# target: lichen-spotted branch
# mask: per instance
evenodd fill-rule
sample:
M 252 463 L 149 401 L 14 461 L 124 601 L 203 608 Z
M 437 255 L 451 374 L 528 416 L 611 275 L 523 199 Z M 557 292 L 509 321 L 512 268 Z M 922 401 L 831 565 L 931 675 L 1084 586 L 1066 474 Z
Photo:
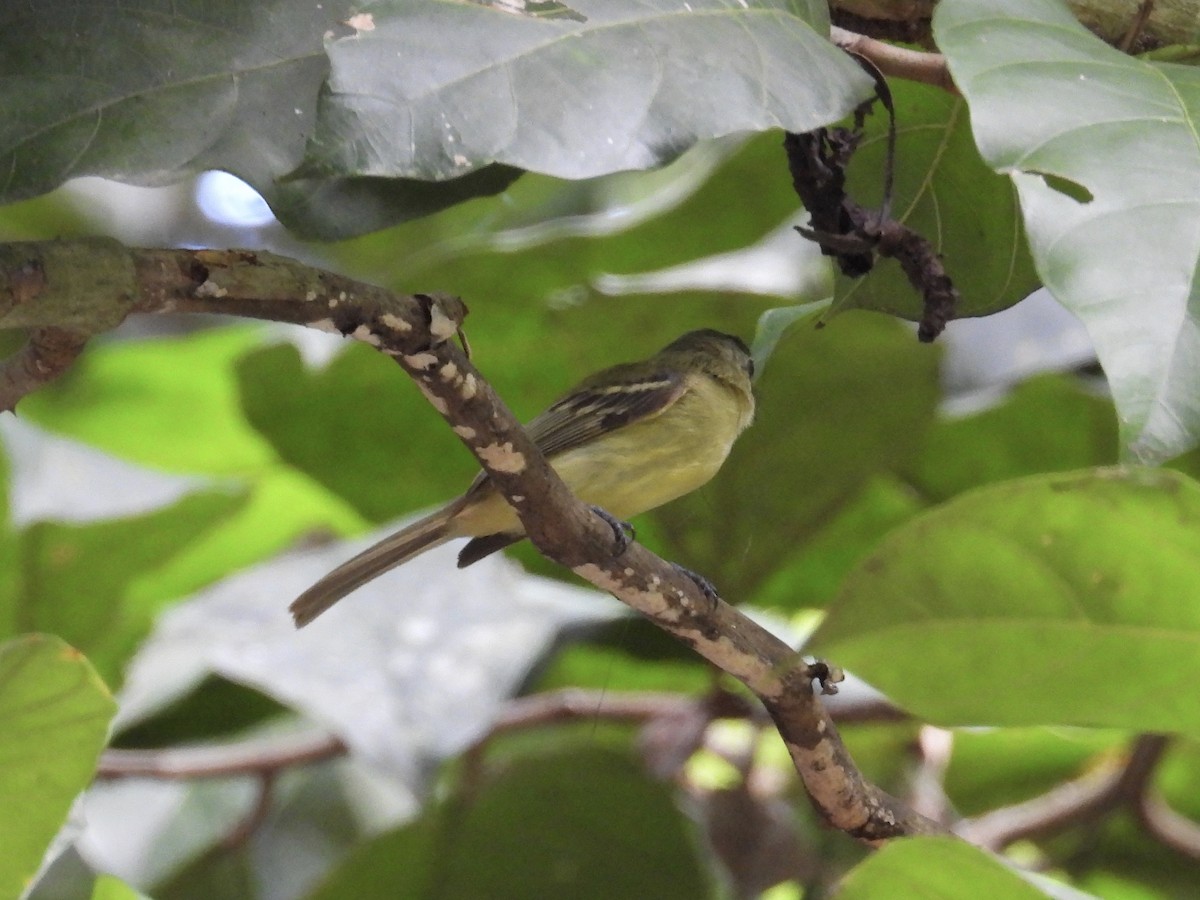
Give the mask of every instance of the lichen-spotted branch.
M 825 666 L 806 663 L 789 646 L 719 598 L 711 597 L 677 568 L 636 543 L 617 542 L 609 522 L 573 496 L 496 393 L 452 340 L 460 333 L 467 307 L 457 298 L 434 294 L 400 295 L 270 254 L 245 251 L 124 250 L 112 242 L 92 242 L 79 254 L 69 243 L 9 245 L 0 257 L 0 271 L 34 264 L 46 277 L 37 290 L 0 295 L 0 326 L 70 327 L 84 336 L 114 325 L 130 313 L 179 312 L 222 313 L 301 324 L 356 338 L 395 359 L 473 454 L 517 512 L 531 541 L 543 554 L 631 606 L 749 688 L 761 699 L 786 743 L 813 802 L 829 824 L 866 841 L 944 830 L 865 780 L 842 744 L 836 728 L 813 691 L 814 678 L 826 687 L 833 679 Z M 105 289 L 96 288 L 86 272 L 88 248 L 106 260 Z M 76 269 L 69 275 L 60 268 L 70 256 Z

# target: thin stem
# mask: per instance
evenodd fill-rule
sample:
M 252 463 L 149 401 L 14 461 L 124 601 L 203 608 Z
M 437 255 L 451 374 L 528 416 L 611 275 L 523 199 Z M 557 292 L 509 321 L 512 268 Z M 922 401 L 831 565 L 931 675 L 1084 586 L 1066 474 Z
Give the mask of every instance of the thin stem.
M 831 41 L 842 49 L 868 59 L 886 76 L 932 85 L 954 95 L 960 93 L 954 83 L 944 56 L 939 53 L 917 51 L 895 45 L 855 32 L 834 26 L 830 30 Z
M 262 776 L 282 769 L 321 762 L 345 755 L 347 747 L 340 738 L 323 732 L 284 739 L 262 739 L 212 746 L 182 747 L 144 750 L 108 749 L 101 756 L 96 775 L 100 778 L 135 777 L 165 779 L 225 778 L 250 775 Z
M 961 824 L 955 831 L 970 842 L 998 851 L 1019 840 L 1053 834 L 1084 822 L 1099 820 L 1124 807 L 1139 808 L 1148 791 L 1152 777 L 1166 750 L 1169 739 L 1162 735 L 1142 735 L 1134 742 L 1124 763 L 1118 768 L 1094 772 L 1060 785 L 1033 799 L 993 811 Z

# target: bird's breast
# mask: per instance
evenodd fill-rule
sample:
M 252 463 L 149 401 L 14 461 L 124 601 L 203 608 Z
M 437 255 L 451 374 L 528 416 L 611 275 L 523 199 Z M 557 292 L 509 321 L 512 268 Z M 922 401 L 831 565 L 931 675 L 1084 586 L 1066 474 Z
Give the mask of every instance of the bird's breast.
M 747 412 L 729 396 L 728 389 L 704 377 L 673 405 L 658 416 L 620 428 L 589 443 L 556 456 L 550 463 L 581 500 L 601 507 L 618 518 L 629 518 L 675 499 L 707 483 L 718 471 L 747 420 Z

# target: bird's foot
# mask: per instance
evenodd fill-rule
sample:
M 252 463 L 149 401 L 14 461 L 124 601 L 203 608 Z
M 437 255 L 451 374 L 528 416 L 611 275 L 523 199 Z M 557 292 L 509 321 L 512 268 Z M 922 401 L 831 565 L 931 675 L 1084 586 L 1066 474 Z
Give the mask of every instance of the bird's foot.
M 713 583 L 703 576 L 676 563 L 672 563 L 673 568 L 693 582 L 709 602 L 714 610 L 720 600 L 719 593 Z
M 636 532 L 632 524 L 618 519 L 599 506 L 591 506 L 592 510 L 609 525 L 613 532 L 615 541 L 614 557 L 621 556 L 636 537 Z

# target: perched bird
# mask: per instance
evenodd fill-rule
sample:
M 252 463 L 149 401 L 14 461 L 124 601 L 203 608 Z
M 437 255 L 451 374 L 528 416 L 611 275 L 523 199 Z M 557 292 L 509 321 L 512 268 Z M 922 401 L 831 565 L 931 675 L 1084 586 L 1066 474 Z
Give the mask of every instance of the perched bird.
M 580 499 L 622 521 L 669 502 L 707 483 L 721 467 L 738 435 L 752 422 L 755 406 L 751 385 L 753 363 L 747 346 L 735 336 L 707 329 L 688 332 L 646 360 L 614 366 L 588 377 L 526 426 L 526 431 L 558 474 Z M 459 555 L 458 565 L 462 568 L 526 536 L 516 513 L 483 472 L 462 496 L 422 519 L 393 534 L 333 570 L 295 600 L 290 608 L 298 628 L 307 624 L 339 600 L 381 574 L 446 541 L 461 537 L 471 538 Z

